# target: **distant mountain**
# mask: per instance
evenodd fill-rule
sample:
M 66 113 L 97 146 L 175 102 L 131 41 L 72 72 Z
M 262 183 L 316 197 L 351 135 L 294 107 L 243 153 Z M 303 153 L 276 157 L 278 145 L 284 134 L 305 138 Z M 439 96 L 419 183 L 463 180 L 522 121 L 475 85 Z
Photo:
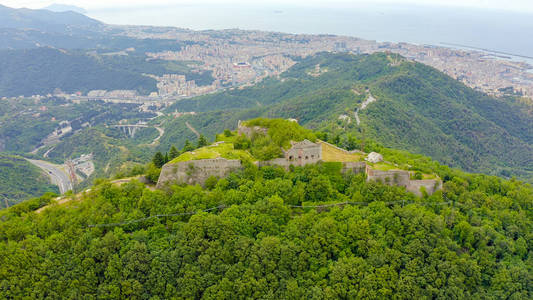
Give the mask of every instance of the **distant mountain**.
M 30 9 L 15 9 L 0 5 L 0 49 L 27 49 L 43 47 L 48 47 L 68 49 L 101 49 L 122 50 L 128 48 L 135 48 L 139 53 L 150 52 L 156 52 L 165 50 L 172 51 L 178 51 L 182 45 L 191 43 L 169 39 L 140 39 L 119 35 L 123 30 L 117 27 L 112 27 L 72 10 L 56 12 L 45 9 L 34 10 Z M 69 6 L 56 6 L 51 8 L 69 8 Z
M 99 29 L 102 23 L 74 11 L 56 12 L 40 9 L 36 10 L 24 8 L 16 9 L 0 5 L 0 28 L 25 29 L 23 30 L 32 29 L 48 32 L 65 33 L 73 33 L 81 31 L 95 31 Z
M 48 10 L 55 12 L 63 12 L 72 11 L 77 13 L 84 14 L 88 12 L 83 8 L 77 6 L 64 4 L 59 4 L 55 3 L 53 4 L 52 4 L 43 8 L 43 9 Z
M 44 46 L 49 46 L 73 49 L 78 48 L 95 48 L 99 41 L 104 36 L 103 29 L 105 25 L 98 21 L 90 18 L 84 15 L 73 11 L 56 12 L 42 9 L 38 10 L 26 9 L 27 8 L 15 9 L 0 5 L 0 49 L 21 49 L 34 48 Z

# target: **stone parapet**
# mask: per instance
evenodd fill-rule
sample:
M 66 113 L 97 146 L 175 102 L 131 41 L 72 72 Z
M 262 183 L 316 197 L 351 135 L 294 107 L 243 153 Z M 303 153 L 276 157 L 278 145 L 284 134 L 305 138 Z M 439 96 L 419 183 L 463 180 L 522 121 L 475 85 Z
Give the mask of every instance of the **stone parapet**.
M 361 173 L 365 173 L 367 169 L 367 165 L 366 162 L 344 162 L 343 165 L 343 169 L 342 167 L 341 172 L 345 174 L 350 173 L 357 174 Z
M 387 171 L 375 170 L 368 168 L 367 171 L 367 181 L 380 181 L 386 184 L 390 185 L 394 185 L 406 187 L 409 186 L 410 176 L 409 171 L 397 170 L 391 170 Z
M 194 160 L 163 165 L 159 179 L 157 183 L 157 188 L 161 188 L 167 185 L 174 184 L 198 184 L 203 185 L 207 179 L 212 176 L 220 178 L 226 177 L 229 173 L 243 168 L 240 160 L 230 160 L 222 158 L 217 158 L 215 159 Z

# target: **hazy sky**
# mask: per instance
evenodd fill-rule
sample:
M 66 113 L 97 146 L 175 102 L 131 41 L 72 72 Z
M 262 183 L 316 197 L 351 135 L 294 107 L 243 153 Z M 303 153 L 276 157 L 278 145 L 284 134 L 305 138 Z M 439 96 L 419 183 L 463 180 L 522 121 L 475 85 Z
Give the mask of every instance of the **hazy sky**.
M 290 4 L 306 6 L 325 6 L 342 5 L 346 6 L 364 3 L 383 3 L 404 4 L 408 3 L 412 4 L 433 5 L 460 6 L 507 10 L 512 10 L 522 12 L 533 12 L 533 0 L 332 0 L 232 0 L 54 0 L 0 0 L 0 4 L 12 7 L 42 8 L 53 3 L 58 3 L 74 5 L 89 9 L 97 9 L 110 7 L 131 6 L 142 6 L 191 4 L 208 3 L 226 3 L 261 4 L 275 5 L 277 3 L 285 5 Z

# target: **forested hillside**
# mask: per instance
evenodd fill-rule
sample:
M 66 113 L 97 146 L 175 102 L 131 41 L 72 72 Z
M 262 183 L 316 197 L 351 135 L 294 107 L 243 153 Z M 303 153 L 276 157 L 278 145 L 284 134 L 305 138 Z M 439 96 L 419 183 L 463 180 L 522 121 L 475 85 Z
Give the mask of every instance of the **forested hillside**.
M 85 93 L 91 90 L 103 89 L 108 90 L 122 89 L 137 90 L 143 95 L 156 90 L 156 80 L 139 74 L 119 69 L 108 68 L 93 57 L 78 53 L 69 53 L 61 50 L 48 48 L 40 48 L 27 50 L 10 50 L 0 51 L 0 94 L 4 96 L 35 95 L 45 95 L 51 93 L 57 88 L 69 93 L 80 91 Z M 56 76 L 47 76 L 54 73 Z
M 47 176 L 39 169 L 20 157 L 0 153 L 0 209 L 13 205 L 21 201 L 32 197 L 36 197 L 48 192 L 59 193 L 57 186 L 51 184 Z
M 231 123 L 236 124 L 238 118 L 252 118 L 257 116 L 295 118 L 304 126 L 326 132 L 333 141 L 348 148 L 362 147 L 363 140 L 374 140 L 388 147 L 398 148 L 425 154 L 448 165 L 460 167 L 468 171 L 489 173 L 506 177 L 515 176 L 528 180 L 533 180 L 533 117 L 529 108 L 512 98 L 498 99 L 470 89 L 459 82 L 430 67 L 405 60 L 393 54 L 378 53 L 373 55 L 323 54 L 304 59 L 282 75 L 280 79 L 268 79 L 255 86 L 186 100 L 178 102 L 168 110 L 205 112 L 193 120 L 200 130 L 204 127 L 210 135 Z M 358 126 L 354 113 L 371 94 L 377 100 L 358 112 L 361 122 Z M 318 66 L 321 71 L 319 75 L 312 73 Z M 204 122 L 204 119 L 215 120 L 220 122 Z
M 188 80 L 194 80 L 199 85 L 208 85 L 212 83 L 213 79 L 210 72 L 192 72 L 187 63 L 169 62 L 158 60 L 146 61 L 144 54 L 131 53 L 127 56 L 100 56 L 96 54 L 89 55 L 82 52 L 61 50 L 49 48 L 40 48 L 25 50 L 0 50 L 0 95 L 9 97 L 23 95 L 27 96 L 36 95 L 44 95 L 52 93 L 58 88 L 68 93 L 80 92 L 85 93 L 91 90 L 118 90 L 122 89 L 131 90 L 136 90 L 141 94 L 146 94 L 157 91 L 156 80 L 142 74 L 162 75 L 167 74 L 179 74 L 186 75 Z M 47 76 L 54 73 L 56 76 Z M 117 46 L 122 43 L 117 41 Z M 121 41 L 127 45 L 127 41 Z M 133 46 L 143 46 L 134 44 Z
M 135 181 L 119 186 L 103 181 L 65 204 L 52 205 L 37 214 L 34 210 L 52 201 L 50 195 L 27 201 L 0 213 L 0 298 L 98 298 L 165 299 L 178 298 L 227 299 L 246 298 L 293 299 L 310 298 L 319 299 L 390 298 L 404 299 L 437 298 L 471 299 L 488 298 L 530 299 L 533 295 L 533 252 L 532 187 L 514 180 L 508 181 L 484 175 L 470 175 L 442 166 L 425 158 L 391 150 L 387 159 L 394 161 L 407 161 L 414 166 L 432 169 L 444 179 L 444 191 L 418 199 L 401 188 L 366 182 L 363 175 L 344 175 L 325 164 L 296 168 L 289 172 L 271 167 L 257 168 L 251 165 L 241 172 L 211 183 L 204 189 L 198 186 L 177 186 L 165 191 L 154 191 Z

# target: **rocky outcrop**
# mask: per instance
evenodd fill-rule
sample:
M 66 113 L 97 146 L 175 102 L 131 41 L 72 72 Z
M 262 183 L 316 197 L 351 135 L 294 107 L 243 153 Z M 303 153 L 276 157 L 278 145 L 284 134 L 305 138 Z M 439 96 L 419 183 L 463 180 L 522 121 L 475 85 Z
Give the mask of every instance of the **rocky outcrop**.
M 198 184 L 203 185 L 208 178 L 212 176 L 220 178 L 228 176 L 232 172 L 243 168 L 240 160 L 230 160 L 222 158 L 217 158 L 215 159 L 194 160 L 175 163 L 170 163 L 163 166 L 159 179 L 157 183 L 157 188 L 161 188 L 173 184 Z
M 365 158 L 365 160 L 371 163 L 378 163 L 383 161 L 383 156 L 380 154 L 376 152 L 372 152 L 368 154 L 367 158 Z

